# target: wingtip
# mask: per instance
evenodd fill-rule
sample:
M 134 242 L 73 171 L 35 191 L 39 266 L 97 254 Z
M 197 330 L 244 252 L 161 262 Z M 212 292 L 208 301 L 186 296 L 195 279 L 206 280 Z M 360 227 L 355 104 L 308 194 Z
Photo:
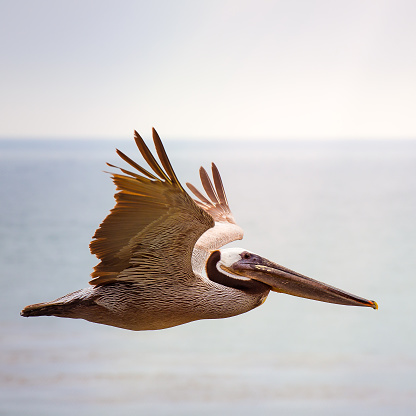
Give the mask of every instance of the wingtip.
M 134 131 L 134 138 L 137 145 L 139 140 L 139 142 L 143 142 L 143 140 L 139 133 L 135 130 Z
M 156 151 L 160 161 L 167 175 L 168 180 L 172 183 L 178 186 L 183 189 L 176 175 L 170 162 L 163 144 L 161 139 L 159 135 L 154 127 L 152 127 L 152 135 Z
M 160 137 L 158 133 L 154 127 L 152 127 L 152 137 L 155 144 L 155 146 L 158 141 L 163 148 L 163 145 Z
M 219 170 L 213 161 L 211 164 L 211 168 L 213 176 L 214 182 L 215 182 L 216 177 L 220 179 L 221 179 L 220 172 L 219 174 Z

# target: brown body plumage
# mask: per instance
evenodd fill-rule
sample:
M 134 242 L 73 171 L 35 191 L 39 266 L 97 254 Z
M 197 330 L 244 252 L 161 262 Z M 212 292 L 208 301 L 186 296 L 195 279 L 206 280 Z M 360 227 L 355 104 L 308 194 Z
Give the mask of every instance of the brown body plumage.
M 200 319 L 226 318 L 246 312 L 260 305 L 264 300 L 268 292 L 248 295 L 240 290 L 229 288 L 225 291 L 223 287 L 213 282 L 204 282 L 198 279 L 193 286 L 182 284 L 171 284 L 168 279 L 163 279 L 153 284 L 146 284 L 120 282 L 83 289 L 67 295 L 52 302 L 25 307 L 24 316 L 32 316 L 51 315 L 72 318 L 79 318 L 98 323 L 133 330 L 148 330 L 161 329 L 179 325 Z
M 91 275 L 90 287 L 67 295 L 53 301 L 27 306 L 22 311 L 22 316 L 35 316 L 50 315 L 72 318 L 79 318 L 98 323 L 134 330 L 147 330 L 167 328 L 200 319 L 225 318 L 246 312 L 262 304 L 271 290 L 334 303 L 376 307 L 375 302 L 362 299 L 308 278 L 241 249 L 220 249 L 223 245 L 243 237 L 243 231 L 235 222 L 230 210 L 218 169 L 212 164 L 213 184 L 204 168 L 199 170 L 206 197 L 193 186 L 186 184 L 198 199 L 193 200 L 182 187 L 174 172 L 158 135 L 153 128 L 153 138 L 160 165 L 136 131 L 135 141 L 143 157 L 154 173 L 149 172 L 117 149 L 119 156 L 137 171 L 135 173 L 120 167 L 122 174 L 113 174 L 113 179 L 118 191 L 115 196 L 116 204 L 97 230 L 90 245 L 91 252 L 101 260 Z

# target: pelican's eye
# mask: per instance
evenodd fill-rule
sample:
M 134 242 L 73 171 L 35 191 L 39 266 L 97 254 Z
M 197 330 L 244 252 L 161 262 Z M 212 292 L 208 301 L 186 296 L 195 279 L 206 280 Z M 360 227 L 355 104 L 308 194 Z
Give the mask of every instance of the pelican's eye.
M 242 254 L 242 258 L 247 260 L 251 258 L 251 254 L 247 252 L 246 252 Z

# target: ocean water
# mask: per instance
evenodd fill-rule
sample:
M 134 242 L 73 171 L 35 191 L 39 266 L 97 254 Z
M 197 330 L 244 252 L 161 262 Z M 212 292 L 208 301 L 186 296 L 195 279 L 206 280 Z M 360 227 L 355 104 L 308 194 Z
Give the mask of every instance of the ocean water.
M 18 314 L 26 304 L 50 300 L 88 285 L 89 275 L 97 260 L 87 250 L 91 235 L 112 206 L 114 189 L 104 162 L 122 164 L 113 150 L 117 147 L 141 162 L 133 141 L 4 141 L 0 141 L 0 263 L 1 267 L 0 338 L 0 415 L 9 415 L 209 415 L 252 415 L 255 411 L 264 415 L 416 415 L 416 141 L 295 141 L 265 142 L 166 142 L 166 148 L 180 181 L 198 184 L 198 167 L 215 161 L 221 172 L 234 216 L 245 231 L 245 240 L 235 243 L 301 273 L 378 302 L 379 310 L 333 305 L 272 293 L 262 307 L 232 319 L 200 321 L 162 331 L 132 332 L 82 321 L 49 317 L 25 319 Z

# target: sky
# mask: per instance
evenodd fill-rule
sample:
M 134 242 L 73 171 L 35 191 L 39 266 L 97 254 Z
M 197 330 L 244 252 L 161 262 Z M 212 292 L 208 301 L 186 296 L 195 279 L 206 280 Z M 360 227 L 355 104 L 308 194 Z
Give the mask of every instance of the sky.
M 152 126 L 156 127 L 163 139 L 191 139 L 317 139 L 416 138 L 416 0 L 330 0 L 245 1 L 241 0 L 151 0 L 140 1 L 76 0 L 0 0 L 0 138 L 130 138 L 134 128 L 148 137 Z

